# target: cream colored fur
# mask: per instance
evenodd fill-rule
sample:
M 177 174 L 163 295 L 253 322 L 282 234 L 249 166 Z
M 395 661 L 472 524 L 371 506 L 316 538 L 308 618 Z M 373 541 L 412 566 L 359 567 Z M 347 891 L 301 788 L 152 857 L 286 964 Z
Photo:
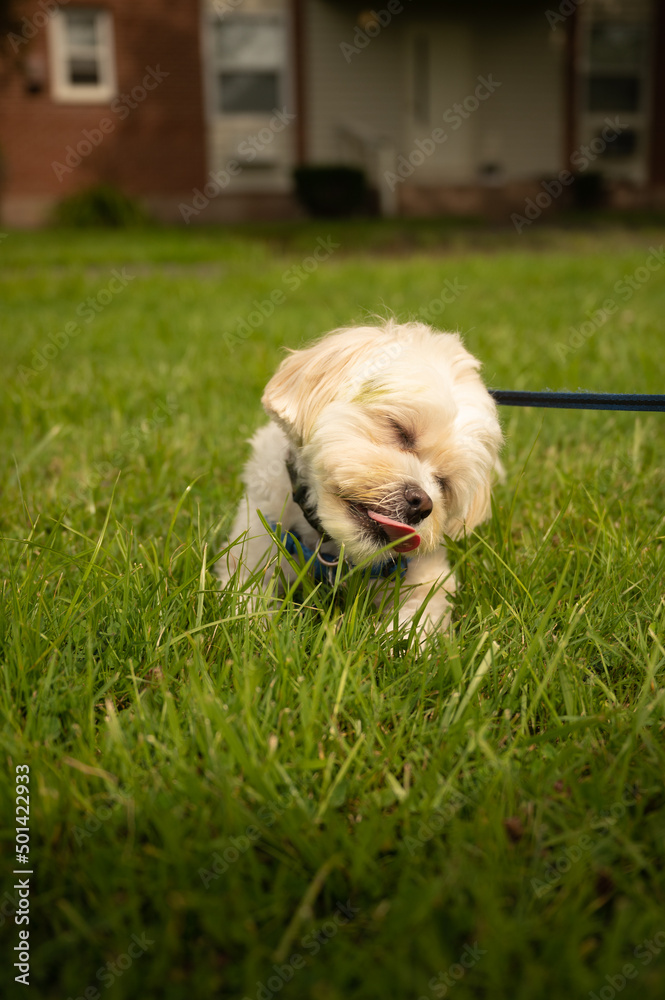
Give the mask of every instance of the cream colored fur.
M 449 595 L 455 588 L 442 539 L 476 527 L 489 514 L 491 486 L 502 438 L 494 403 L 478 375 L 480 363 L 467 351 L 456 333 L 439 333 L 418 322 L 399 324 L 390 320 L 379 326 L 354 327 L 336 330 L 308 348 L 290 353 L 268 384 L 261 400 L 272 421 L 254 434 L 251 455 L 244 472 L 246 491 L 231 531 L 231 546 L 219 564 L 219 574 L 225 585 L 236 570 L 240 581 L 264 567 L 263 586 L 268 588 L 278 562 L 256 510 L 268 521 L 295 530 L 308 546 L 315 548 L 319 539 L 292 498 L 285 460 L 290 453 L 309 488 L 309 498 L 331 540 L 321 548 L 331 555 L 341 550 L 352 563 L 390 558 L 389 553 L 379 554 L 384 542 L 357 520 L 352 503 L 401 520 L 405 487 L 416 487 L 431 497 L 432 511 L 415 527 L 422 541 L 411 554 L 401 593 L 400 623 L 408 623 L 427 601 L 418 626 L 425 633 L 446 627 L 449 620 Z M 289 579 L 289 566 L 282 566 Z

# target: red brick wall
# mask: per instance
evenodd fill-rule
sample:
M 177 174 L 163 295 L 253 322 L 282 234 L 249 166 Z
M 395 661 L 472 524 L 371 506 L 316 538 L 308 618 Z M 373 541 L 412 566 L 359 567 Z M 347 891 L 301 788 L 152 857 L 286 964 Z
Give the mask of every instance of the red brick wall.
M 110 182 L 129 194 L 162 198 L 186 194 L 205 180 L 206 162 L 198 0 L 89 0 L 80 6 L 102 6 L 113 13 L 117 82 L 120 95 L 140 86 L 148 67 L 169 75 L 122 119 L 106 104 L 60 104 L 51 99 L 49 77 L 48 27 L 38 27 L 35 36 L 14 55 L 11 44 L 6 46 L 0 61 L 0 148 L 4 165 L 3 201 L 6 205 L 14 199 L 36 198 L 50 201 L 98 181 Z M 97 129 L 102 119 L 111 119 L 114 127 L 82 162 L 59 180 L 52 166 L 54 160 L 64 164 L 67 145 L 75 147 L 83 138 L 82 129 Z M 44 63 L 46 70 L 45 86 L 38 94 L 26 92 L 25 60 Z M 18 4 L 19 19 L 41 10 L 36 0 Z M 64 9 L 72 9 L 81 0 L 71 0 Z

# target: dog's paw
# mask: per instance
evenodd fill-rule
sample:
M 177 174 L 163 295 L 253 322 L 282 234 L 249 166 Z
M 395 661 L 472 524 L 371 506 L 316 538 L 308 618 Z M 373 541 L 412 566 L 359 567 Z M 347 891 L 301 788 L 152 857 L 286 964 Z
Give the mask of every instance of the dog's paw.
M 446 631 L 450 624 L 452 608 L 447 600 L 434 598 L 429 601 L 423 611 L 419 615 L 422 605 L 417 601 L 406 601 L 399 610 L 399 626 L 407 628 L 415 621 L 418 634 L 425 636 Z

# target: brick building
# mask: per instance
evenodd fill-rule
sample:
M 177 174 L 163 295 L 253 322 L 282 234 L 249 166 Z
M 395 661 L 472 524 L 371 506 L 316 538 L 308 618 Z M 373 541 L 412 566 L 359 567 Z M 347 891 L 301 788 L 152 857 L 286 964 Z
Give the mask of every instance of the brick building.
M 60 197 L 102 181 L 140 198 L 162 219 L 192 223 L 294 215 L 299 211 L 292 190 L 292 169 L 299 163 L 331 163 L 363 166 L 385 214 L 423 214 L 447 211 L 512 211 L 555 186 L 562 173 L 601 176 L 613 205 L 652 205 L 663 198 L 665 177 L 665 0 L 553 0 L 551 10 L 535 0 L 471 0 L 465 5 L 444 0 L 380 0 L 367 11 L 352 0 L 48 0 L 16 0 L 17 24 L 0 55 L 0 207 L 5 225 L 39 225 Z

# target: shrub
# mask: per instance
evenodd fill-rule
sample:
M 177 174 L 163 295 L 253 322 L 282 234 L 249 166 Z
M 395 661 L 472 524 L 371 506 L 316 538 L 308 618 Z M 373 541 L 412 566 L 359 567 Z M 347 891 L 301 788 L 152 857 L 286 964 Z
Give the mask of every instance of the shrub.
M 360 169 L 347 166 L 307 166 L 295 168 L 294 175 L 296 194 L 303 205 L 313 216 L 340 217 L 360 213 L 367 210 L 370 202 L 368 186 L 364 172 Z
M 577 209 L 584 210 L 591 210 L 605 207 L 607 200 L 607 191 L 603 175 L 597 172 L 576 175 L 573 187 L 574 204 Z
M 150 221 L 147 214 L 137 201 L 110 185 L 100 184 L 78 192 L 61 200 L 55 208 L 54 221 L 56 225 L 76 227 L 121 227 L 143 225 Z

